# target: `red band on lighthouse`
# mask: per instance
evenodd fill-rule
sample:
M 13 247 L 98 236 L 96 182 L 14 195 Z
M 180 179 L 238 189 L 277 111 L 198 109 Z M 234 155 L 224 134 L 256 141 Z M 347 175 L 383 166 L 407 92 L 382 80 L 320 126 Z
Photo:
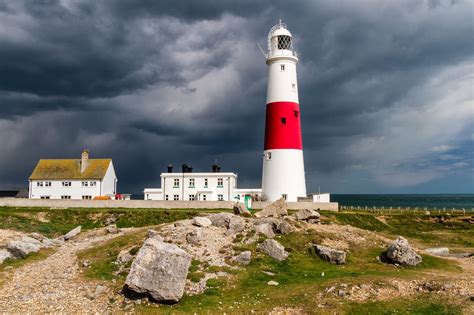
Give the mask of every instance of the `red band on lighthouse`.
M 297 149 L 302 150 L 302 140 L 300 118 L 299 104 L 292 102 L 275 102 L 267 104 L 266 115 L 265 138 L 265 143 L 264 150 L 279 149 Z

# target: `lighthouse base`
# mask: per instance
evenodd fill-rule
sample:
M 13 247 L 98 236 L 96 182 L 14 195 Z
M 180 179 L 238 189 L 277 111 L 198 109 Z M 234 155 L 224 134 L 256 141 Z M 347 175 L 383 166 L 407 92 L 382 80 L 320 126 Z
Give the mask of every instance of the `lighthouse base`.
M 306 191 L 304 165 L 303 151 L 295 149 L 273 149 L 264 151 L 263 162 L 262 189 L 262 196 L 268 201 L 274 201 L 282 197 L 283 197 L 290 202 L 296 202 L 298 197 L 306 197 Z

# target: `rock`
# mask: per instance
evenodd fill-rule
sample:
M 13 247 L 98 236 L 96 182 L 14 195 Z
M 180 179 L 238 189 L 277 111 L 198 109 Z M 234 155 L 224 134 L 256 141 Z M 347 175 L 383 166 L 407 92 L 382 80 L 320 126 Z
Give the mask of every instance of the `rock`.
M 426 252 L 433 255 L 440 256 L 445 256 L 449 255 L 449 248 L 445 247 L 440 247 L 438 248 L 429 248 L 425 249 L 425 253 Z
M 130 254 L 130 250 L 129 249 L 125 249 L 120 251 L 117 257 L 117 260 L 116 260 L 119 264 L 123 264 L 124 265 L 133 260 L 133 256 Z
M 234 217 L 234 215 L 230 213 L 226 212 L 221 212 L 223 213 L 218 213 L 212 214 L 207 217 L 212 223 L 212 225 L 219 227 L 229 227 L 229 223 L 232 217 Z
M 324 246 L 315 244 L 314 247 L 317 254 L 323 259 L 331 263 L 340 265 L 345 263 L 346 253 L 343 251 L 337 250 Z
M 106 292 L 107 292 L 107 287 L 100 285 L 99 284 L 94 292 L 94 293 L 88 295 L 87 297 L 92 300 L 96 299 L 97 298 L 102 294 Z
M 233 208 L 234 214 L 239 215 L 241 215 L 245 217 L 251 217 L 252 215 L 248 209 L 247 209 L 243 203 L 238 202 L 234 204 Z
M 212 225 L 212 221 L 205 217 L 195 217 L 193 220 L 193 225 L 200 227 L 207 227 Z
M 192 225 L 192 221 L 191 219 L 188 219 L 184 220 L 176 221 L 174 224 L 175 227 L 184 227 L 190 225 Z
M 111 234 L 115 234 L 120 232 L 120 230 L 118 229 L 116 224 L 112 224 L 107 226 L 105 227 L 107 228 L 105 228 L 107 232 Z
M 344 290 L 339 290 L 338 292 L 338 296 L 341 297 L 345 297 L 346 293 Z
M 159 236 L 159 234 L 156 230 L 150 229 L 148 229 L 147 232 L 147 234 L 146 238 L 150 238 L 154 237 Z
M 285 250 L 284 248 L 280 243 L 273 239 L 266 239 L 266 240 L 257 246 L 257 250 L 261 251 L 265 253 L 269 256 L 279 261 L 283 261 L 287 258 L 289 254 Z
M 243 265 L 248 265 L 251 261 L 251 252 L 249 251 L 245 251 L 243 252 L 242 252 L 238 255 L 233 258 L 233 262 L 234 261 Z
M 200 245 L 200 242 L 202 238 L 202 233 L 201 229 L 194 229 L 196 230 L 192 231 L 186 235 L 186 239 L 188 242 L 189 243 L 195 245 Z
M 312 224 L 318 224 L 320 223 L 320 219 L 310 219 L 306 221 L 309 223 Z
M 62 237 L 63 238 L 61 239 L 68 240 L 78 235 L 81 231 L 81 226 L 79 226 L 70 231 Z
M 114 224 L 116 221 L 116 220 L 115 216 L 109 216 L 105 218 L 104 223 L 106 226 Z
M 318 223 L 320 219 L 320 215 L 317 211 L 310 209 L 302 209 L 295 213 L 295 218 L 298 220 L 307 220 L 314 219 L 318 221 Z
M 280 284 L 278 282 L 271 280 L 267 282 L 267 285 L 273 286 L 277 286 Z
M 29 236 L 30 237 L 39 241 L 43 241 L 43 239 L 47 238 L 42 235 L 38 233 L 34 232 L 32 233 L 30 233 Z
M 10 259 L 14 258 L 12 254 L 6 249 L 0 249 L 0 264 L 1 264 L 8 259 Z
M 285 201 L 282 197 L 280 199 L 267 206 L 262 210 L 256 213 L 255 217 L 259 218 L 266 217 L 276 217 L 274 218 L 286 216 L 288 215 L 287 206 Z
M 34 239 L 27 237 L 23 237 L 22 240 L 17 240 L 11 241 L 7 243 L 7 249 L 11 254 L 13 257 L 18 258 L 25 258 L 28 254 L 32 253 L 37 252 L 41 249 L 42 245 L 41 242 L 38 241 Z M 29 241 L 31 240 L 35 241 L 33 242 Z
M 333 291 L 337 288 L 334 286 L 327 288 L 324 290 L 328 293 L 334 292 Z
M 261 272 L 269 276 L 275 276 L 276 274 L 272 272 L 262 270 Z
M 287 234 L 292 233 L 295 231 L 295 228 L 289 223 L 285 221 L 282 221 L 278 227 L 278 229 L 279 233 L 283 234 Z
M 243 231 L 245 228 L 245 221 L 243 218 L 236 216 L 234 216 L 230 218 L 229 223 L 229 232 L 232 233 L 237 233 Z
M 414 266 L 422 262 L 421 256 L 416 253 L 411 247 L 406 239 L 400 236 L 389 246 L 389 247 L 386 253 L 387 257 L 391 262 L 396 263 L 403 265 Z
M 192 258 L 189 254 L 175 245 L 162 242 L 153 238 L 146 240 L 133 263 L 130 272 L 127 277 L 125 284 L 128 289 L 135 292 L 150 295 L 155 301 L 176 303 L 182 298 L 184 291 L 188 270 L 190 266 Z
M 266 236 L 267 238 L 271 238 L 275 237 L 275 233 L 273 231 L 272 225 L 271 225 L 268 223 L 264 223 L 254 226 L 254 231 L 255 229 L 256 234 L 262 234 Z
M 53 240 L 46 238 L 45 238 L 40 242 L 42 243 L 42 247 L 48 248 L 53 247 L 57 245 Z

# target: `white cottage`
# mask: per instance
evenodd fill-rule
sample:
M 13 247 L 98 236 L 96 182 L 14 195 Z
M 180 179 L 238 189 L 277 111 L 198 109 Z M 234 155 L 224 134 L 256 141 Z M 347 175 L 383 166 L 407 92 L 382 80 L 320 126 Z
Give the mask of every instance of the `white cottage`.
M 117 179 L 111 159 L 89 159 L 89 154 L 88 150 L 84 150 L 80 159 L 40 159 L 29 179 L 29 198 L 34 199 L 91 199 L 102 196 L 114 196 L 117 191 Z

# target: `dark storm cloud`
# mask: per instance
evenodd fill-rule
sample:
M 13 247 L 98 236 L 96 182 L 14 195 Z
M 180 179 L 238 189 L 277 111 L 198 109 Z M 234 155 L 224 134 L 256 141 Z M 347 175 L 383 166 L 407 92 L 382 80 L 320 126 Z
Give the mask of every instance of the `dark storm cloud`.
M 0 163 L 0 185 L 22 185 L 39 157 L 76 157 L 83 147 L 89 148 L 93 156 L 111 156 L 114 160 L 122 190 L 138 192 L 145 186 L 157 186 L 160 173 L 168 162 L 193 164 L 195 169 L 207 169 L 216 159 L 227 170 L 239 172 L 241 185 L 259 186 L 267 68 L 255 43 L 265 46 L 268 29 L 281 18 L 290 26 L 300 57 L 298 72 L 307 177 L 310 191 L 319 184 L 334 191 L 360 191 L 361 182 L 374 192 L 380 184 L 387 190 L 418 185 L 471 168 L 468 146 L 472 144 L 473 134 L 469 118 L 469 72 L 465 69 L 473 60 L 472 27 L 468 1 L 348 1 L 208 1 L 190 2 L 162 1 L 0 1 L 0 141 L 7 152 Z

